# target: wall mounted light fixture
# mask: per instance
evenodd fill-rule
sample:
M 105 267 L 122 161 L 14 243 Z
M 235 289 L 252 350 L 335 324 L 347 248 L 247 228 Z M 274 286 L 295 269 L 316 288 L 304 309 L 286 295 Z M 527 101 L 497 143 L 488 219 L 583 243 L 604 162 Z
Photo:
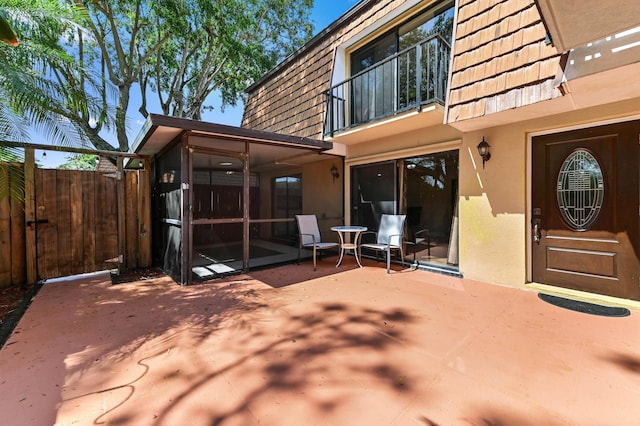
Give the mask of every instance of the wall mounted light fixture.
M 483 170 L 485 166 L 485 164 L 491 157 L 490 149 L 490 145 L 486 142 L 484 137 L 483 135 L 482 141 L 478 144 L 477 148 L 480 155 L 483 161 Z
M 330 170 L 333 180 L 334 183 L 336 179 L 340 177 L 339 172 L 336 166 L 334 165 L 333 164 Z

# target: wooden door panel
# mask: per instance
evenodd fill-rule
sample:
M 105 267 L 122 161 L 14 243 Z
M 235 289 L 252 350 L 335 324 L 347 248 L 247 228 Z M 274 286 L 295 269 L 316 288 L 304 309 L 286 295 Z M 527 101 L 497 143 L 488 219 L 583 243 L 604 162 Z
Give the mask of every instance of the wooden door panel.
M 547 247 L 547 268 L 560 272 L 563 271 L 567 273 L 584 274 L 596 277 L 602 277 L 615 278 L 617 275 L 617 253 L 611 252 L 580 250 L 571 248 L 551 247 Z
M 537 137 L 533 139 L 532 214 L 533 226 L 538 225 L 540 241 L 532 243 L 532 279 L 537 282 L 618 297 L 640 300 L 638 249 L 639 175 L 638 167 L 640 122 L 629 122 Z M 577 207 L 565 210 L 579 215 L 595 209 L 589 203 L 591 191 L 602 190 L 602 203 L 593 220 L 582 228 L 562 214 L 558 192 L 566 182 Z M 585 170 L 571 171 L 567 182 L 558 178 L 564 164 L 583 154 L 588 158 L 595 159 L 596 163 L 581 162 Z M 583 175 L 598 176 L 598 171 L 590 172 L 595 169 L 601 170 L 601 180 L 583 179 L 592 187 L 586 188 L 581 180 Z M 586 206 L 582 205 L 579 196 L 587 199 Z

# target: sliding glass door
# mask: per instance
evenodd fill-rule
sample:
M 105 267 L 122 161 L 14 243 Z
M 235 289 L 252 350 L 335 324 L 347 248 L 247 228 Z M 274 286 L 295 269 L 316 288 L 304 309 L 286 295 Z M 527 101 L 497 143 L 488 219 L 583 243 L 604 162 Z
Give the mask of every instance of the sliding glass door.
M 351 167 L 351 224 L 365 226 L 371 230 L 377 230 L 382 214 L 396 214 L 398 206 L 398 193 L 397 189 L 396 162 L 391 161 Z
M 410 243 L 407 251 L 412 260 L 418 263 L 435 264 L 442 266 L 458 266 L 458 217 L 457 213 L 458 197 L 458 151 L 454 150 L 405 159 L 402 163 L 404 179 L 403 202 L 407 216 L 407 239 Z
M 458 266 L 458 219 L 457 215 L 458 195 L 458 150 L 452 150 L 390 161 L 356 166 L 351 167 L 351 223 L 365 226 L 372 230 L 378 230 L 381 214 L 407 214 L 404 239 L 406 243 L 406 261 L 420 265 L 454 268 Z

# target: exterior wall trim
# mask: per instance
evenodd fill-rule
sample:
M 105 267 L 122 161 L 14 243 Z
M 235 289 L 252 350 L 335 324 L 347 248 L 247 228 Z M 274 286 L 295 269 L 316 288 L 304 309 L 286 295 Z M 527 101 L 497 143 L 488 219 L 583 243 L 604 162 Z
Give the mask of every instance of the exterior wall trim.
M 390 151 L 345 159 L 345 164 L 350 166 L 355 165 L 367 164 L 373 162 L 385 161 L 414 156 L 424 155 L 447 150 L 459 149 L 462 145 L 462 139 L 457 139 L 455 140 L 447 141 L 399 150 Z

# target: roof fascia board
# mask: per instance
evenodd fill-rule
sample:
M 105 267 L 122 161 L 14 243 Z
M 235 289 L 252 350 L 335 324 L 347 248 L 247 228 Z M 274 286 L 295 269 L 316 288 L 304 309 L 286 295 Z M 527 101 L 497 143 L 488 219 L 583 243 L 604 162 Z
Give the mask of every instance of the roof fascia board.
M 322 150 L 331 150 L 333 146 L 331 142 L 296 136 L 282 134 L 260 130 L 224 125 L 177 117 L 154 114 L 149 114 L 132 148 L 133 153 L 139 151 L 151 137 L 158 128 L 165 127 L 180 129 L 180 134 L 188 132 L 192 135 L 221 138 L 222 139 L 244 141 L 256 143 L 288 145 L 302 148 Z

